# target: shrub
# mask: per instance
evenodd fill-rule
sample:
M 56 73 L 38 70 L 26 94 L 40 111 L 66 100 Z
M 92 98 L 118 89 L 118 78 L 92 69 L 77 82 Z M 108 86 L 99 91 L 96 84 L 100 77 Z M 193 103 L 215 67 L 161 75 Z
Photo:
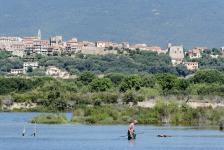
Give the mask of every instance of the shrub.
M 90 88 L 92 92 L 95 92 L 106 91 L 111 88 L 112 88 L 112 83 L 110 79 L 108 78 L 96 78 L 98 79 L 94 79 L 90 84 Z
M 45 124 L 63 124 L 68 122 L 68 121 L 64 115 L 60 114 L 41 114 L 39 115 L 38 115 L 32 118 L 30 122 L 32 123 Z
M 88 84 L 92 82 L 96 77 L 96 75 L 94 73 L 87 71 L 85 72 L 84 72 L 80 75 L 79 80 L 83 82 L 84 84 Z
M 140 102 L 144 101 L 145 98 L 141 95 L 140 95 L 133 91 L 128 91 L 124 94 L 123 98 L 123 102 L 125 102 L 127 104 L 131 102 L 134 104 L 138 104 L 136 103 Z

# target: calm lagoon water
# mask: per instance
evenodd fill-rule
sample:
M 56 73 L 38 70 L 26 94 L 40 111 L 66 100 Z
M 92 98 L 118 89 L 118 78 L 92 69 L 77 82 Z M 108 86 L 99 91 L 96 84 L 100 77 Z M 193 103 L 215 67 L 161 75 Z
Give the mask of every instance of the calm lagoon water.
M 137 140 L 130 142 L 124 137 L 126 134 L 127 126 L 122 125 L 102 126 L 73 125 L 37 125 L 37 137 L 32 137 L 31 135 L 34 129 L 34 125 L 26 123 L 35 113 L 0 113 L 0 150 L 48 150 L 118 150 L 155 150 L 180 150 L 178 149 L 187 150 L 208 150 L 212 149 L 219 150 L 224 150 L 224 133 L 216 130 L 202 129 L 196 129 L 188 127 L 167 127 L 145 126 L 136 126 L 137 133 L 142 133 L 137 135 Z M 166 134 L 174 136 L 170 138 L 159 138 L 155 136 L 159 134 Z M 24 124 L 26 127 L 27 132 L 25 137 L 21 136 Z M 68 118 L 72 114 L 66 114 Z

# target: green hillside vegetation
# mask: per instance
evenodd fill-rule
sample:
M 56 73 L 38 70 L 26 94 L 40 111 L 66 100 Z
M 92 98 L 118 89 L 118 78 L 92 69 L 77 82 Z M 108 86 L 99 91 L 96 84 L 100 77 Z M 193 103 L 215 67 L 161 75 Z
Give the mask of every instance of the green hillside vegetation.
M 71 74 L 75 75 L 79 75 L 83 72 L 88 71 L 94 72 L 96 74 L 109 74 L 114 73 L 131 74 L 141 74 L 148 73 L 152 74 L 165 73 L 169 73 L 174 74 L 178 76 L 186 76 L 193 73 L 192 71 L 188 71 L 184 65 L 179 65 L 175 67 L 172 66 L 170 58 L 167 54 L 158 54 L 154 52 L 143 51 L 135 50 L 137 51 L 126 50 L 127 54 L 111 55 L 106 55 L 102 56 L 77 54 L 73 55 L 49 56 L 45 56 L 37 55 L 36 59 L 39 63 L 39 65 L 45 67 L 52 66 L 56 66 L 67 71 Z M 191 60 L 186 56 L 185 60 L 192 61 L 199 61 L 199 67 L 203 69 L 216 69 L 222 71 L 224 70 L 224 57 L 213 58 L 209 55 L 212 55 L 220 54 L 222 52 L 218 49 L 213 49 L 206 50 L 202 55 L 202 58 L 198 59 Z M 12 57 L 11 53 L 4 51 L 0 51 L 0 74 L 4 74 L 8 73 L 12 69 L 22 68 L 23 63 L 23 59 L 16 57 Z M 45 76 L 45 70 L 41 68 L 28 73 L 29 76 Z
M 77 54 L 73 56 L 62 55 L 60 56 L 44 56 L 36 55 L 36 59 L 39 63 L 39 65 L 44 67 L 51 66 L 56 66 L 62 69 L 66 70 L 71 74 L 78 75 L 86 71 L 90 71 L 96 74 L 102 74 L 115 73 L 117 72 L 126 74 L 133 73 L 131 74 L 151 73 L 155 74 L 156 73 L 172 73 L 177 75 L 184 76 L 188 75 L 190 72 L 183 66 L 172 67 L 170 57 L 166 54 L 158 54 L 154 52 L 138 51 L 128 51 L 128 54 L 111 55 L 99 56 L 91 55 L 87 55 Z M 22 67 L 23 59 L 14 57 L 14 58 L 9 57 L 8 52 L 2 51 L 2 56 L 0 52 L 0 73 L 3 74 L 9 73 L 11 69 L 16 69 Z M 28 75 L 35 76 L 44 76 L 44 70 L 38 69 L 28 73 Z
M 98 106 L 106 104 L 115 104 L 119 103 L 123 104 L 127 104 L 131 102 L 135 105 L 138 102 L 150 99 L 177 100 L 185 101 L 189 98 L 208 99 L 212 99 L 215 97 L 219 97 L 222 101 L 224 94 L 224 73 L 216 70 L 200 70 L 193 76 L 189 78 L 181 78 L 173 74 L 155 74 L 129 75 L 117 73 L 109 74 L 101 78 L 97 77 L 94 73 L 88 72 L 84 72 L 76 79 L 69 79 L 65 80 L 46 77 L 34 77 L 30 78 L 20 77 L 0 77 L 0 86 L 1 84 L 0 93 L 1 99 L 10 97 L 15 102 L 37 103 L 40 110 L 57 111 L 61 111 L 72 110 L 73 107 L 79 105 L 91 105 Z M 38 111 L 37 109 L 32 111 Z

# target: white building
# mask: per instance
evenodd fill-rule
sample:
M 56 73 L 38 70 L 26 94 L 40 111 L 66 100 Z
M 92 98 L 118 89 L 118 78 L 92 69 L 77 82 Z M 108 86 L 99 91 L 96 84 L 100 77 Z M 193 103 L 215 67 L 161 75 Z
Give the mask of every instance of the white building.
M 33 47 L 33 52 L 36 54 L 47 55 L 48 54 L 49 42 L 50 41 L 44 40 L 36 40 L 35 42 L 34 40 Z
M 77 38 L 72 38 L 72 39 L 66 42 L 66 47 L 65 48 L 66 52 L 78 52 L 80 50 L 80 46 L 78 42 Z
M 25 62 L 23 63 L 23 67 L 24 75 L 26 73 L 29 67 L 32 67 L 30 68 L 35 69 L 39 67 L 38 62 Z
M 12 55 L 20 57 L 23 57 L 24 55 L 25 45 L 21 43 L 19 44 L 12 44 L 10 48 L 10 50 L 12 53 Z
M 197 62 L 184 62 L 184 64 L 187 68 L 189 70 L 197 70 L 199 67 L 199 63 Z
M 197 59 L 203 57 L 201 55 L 201 51 L 197 49 L 193 49 L 188 51 L 188 55 L 190 59 Z
M 11 45 L 16 44 L 21 44 L 22 42 L 22 38 L 18 37 L 0 37 L 0 49 L 10 50 L 11 49 Z
M 124 49 L 128 49 L 130 46 L 131 45 L 127 42 L 122 42 L 122 48 Z
M 24 72 L 24 70 L 22 69 L 11 69 L 10 74 L 15 75 L 23 74 Z
M 97 41 L 95 44 L 96 47 L 99 48 L 105 48 L 106 46 L 106 42 L 102 41 Z

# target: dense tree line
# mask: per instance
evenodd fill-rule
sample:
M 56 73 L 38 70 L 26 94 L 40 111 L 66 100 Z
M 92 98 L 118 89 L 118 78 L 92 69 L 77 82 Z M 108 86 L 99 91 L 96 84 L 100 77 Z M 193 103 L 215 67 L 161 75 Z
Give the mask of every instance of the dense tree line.
M 189 72 L 184 65 L 179 65 L 175 67 L 172 66 L 170 58 L 167 54 L 158 54 L 154 52 L 141 51 L 135 50 L 137 51 L 129 51 L 125 54 L 113 55 L 112 54 L 103 56 L 91 55 L 76 54 L 71 56 L 64 55 L 58 56 L 45 56 L 37 55 L 35 59 L 39 61 L 40 66 L 56 66 L 65 69 L 72 74 L 80 74 L 85 71 L 90 71 L 99 74 L 105 74 L 118 72 L 121 73 L 130 73 L 134 74 L 149 73 L 153 74 L 164 73 L 168 73 L 175 74 L 179 76 L 186 76 L 194 72 Z M 205 50 L 202 54 L 202 58 L 190 60 L 188 56 L 185 57 L 186 61 L 195 61 L 199 62 L 199 68 L 204 69 L 212 68 L 222 71 L 224 70 L 224 59 L 221 54 L 223 54 L 221 50 L 216 48 Z M 11 53 L 6 51 L 0 51 L 0 74 L 8 73 L 12 69 L 22 68 L 23 58 L 13 57 Z M 29 74 L 30 75 L 34 75 L 43 76 L 45 71 L 40 69 Z M 212 56 L 219 55 L 217 58 L 213 58 Z
M 55 66 L 65 69 L 72 74 L 79 74 L 85 71 L 90 71 L 99 74 L 105 74 L 118 72 L 121 73 L 131 73 L 135 74 L 148 73 L 156 74 L 157 73 L 171 73 L 182 76 L 186 76 L 190 73 L 185 66 L 181 65 L 174 67 L 172 66 L 170 58 L 167 54 L 158 54 L 154 52 L 140 51 L 131 51 L 126 54 L 112 55 L 106 55 L 102 56 L 90 55 L 77 54 L 73 56 L 68 56 L 64 55 L 58 56 L 45 56 L 37 55 L 35 60 L 38 60 L 40 66 Z M 0 72 L 4 73 L 8 73 L 12 69 L 22 68 L 23 60 L 22 58 L 12 57 L 11 53 L 3 51 L 1 51 L 0 56 Z M 28 74 L 30 75 L 44 75 L 42 70 L 34 70 Z
M 179 100 L 183 100 L 189 96 L 200 96 L 204 97 L 209 96 L 215 96 L 224 97 L 224 75 L 222 72 L 215 70 L 203 70 L 197 72 L 195 75 L 189 78 L 181 78 L 174 74 L 147 74 L 137 75 L 139 74 L 130 75 L 118 73 L 112 73 L 100 78 L 92 72 L 84 72 L 76 79 L 63 80 L 44 77 L 27 78 L 15 77 L 6 78 L 1 76 L 0 81 L 0 93 L 2 100 L 6 96 L 10 95 L 13 101 L 18 102 L 34 102 L 51 110 L 56 110 L 63 111 L 75 105 L 95 105 L 123 103 L 131 103 L 136 104 L 137 102 L 146 100 L 147 99 L 155 99 L 159 97 L 173 96 L 177 96 Z
M 57 66 L 61 68 L 64 68 L 71 73 L 76 74 L 85 71 L 91 71 L 100 74 L 104 74 L 117 72 L 128 73 L 135 73 L 133 74 L 140 73 L 173 73 L 181 76 L 185 76 L 189 74 L 190 73 L 186 68 L 185 66 L 181 66 L 173 67 L 172 66 L 170 58 L 167 54 L 158 54 L 153 52 L 139 51 L 130 51 L 132 52 L 125 55 L 114 55 L 96 56 L 90 55 L 84 56 L 80 54 L 75 57 L 66 56 L 62 57 L 58 56 L 59 57 L 44 57 L 39 60 L 41 65 L 45 66 L 49 66 L 52 65 Z

